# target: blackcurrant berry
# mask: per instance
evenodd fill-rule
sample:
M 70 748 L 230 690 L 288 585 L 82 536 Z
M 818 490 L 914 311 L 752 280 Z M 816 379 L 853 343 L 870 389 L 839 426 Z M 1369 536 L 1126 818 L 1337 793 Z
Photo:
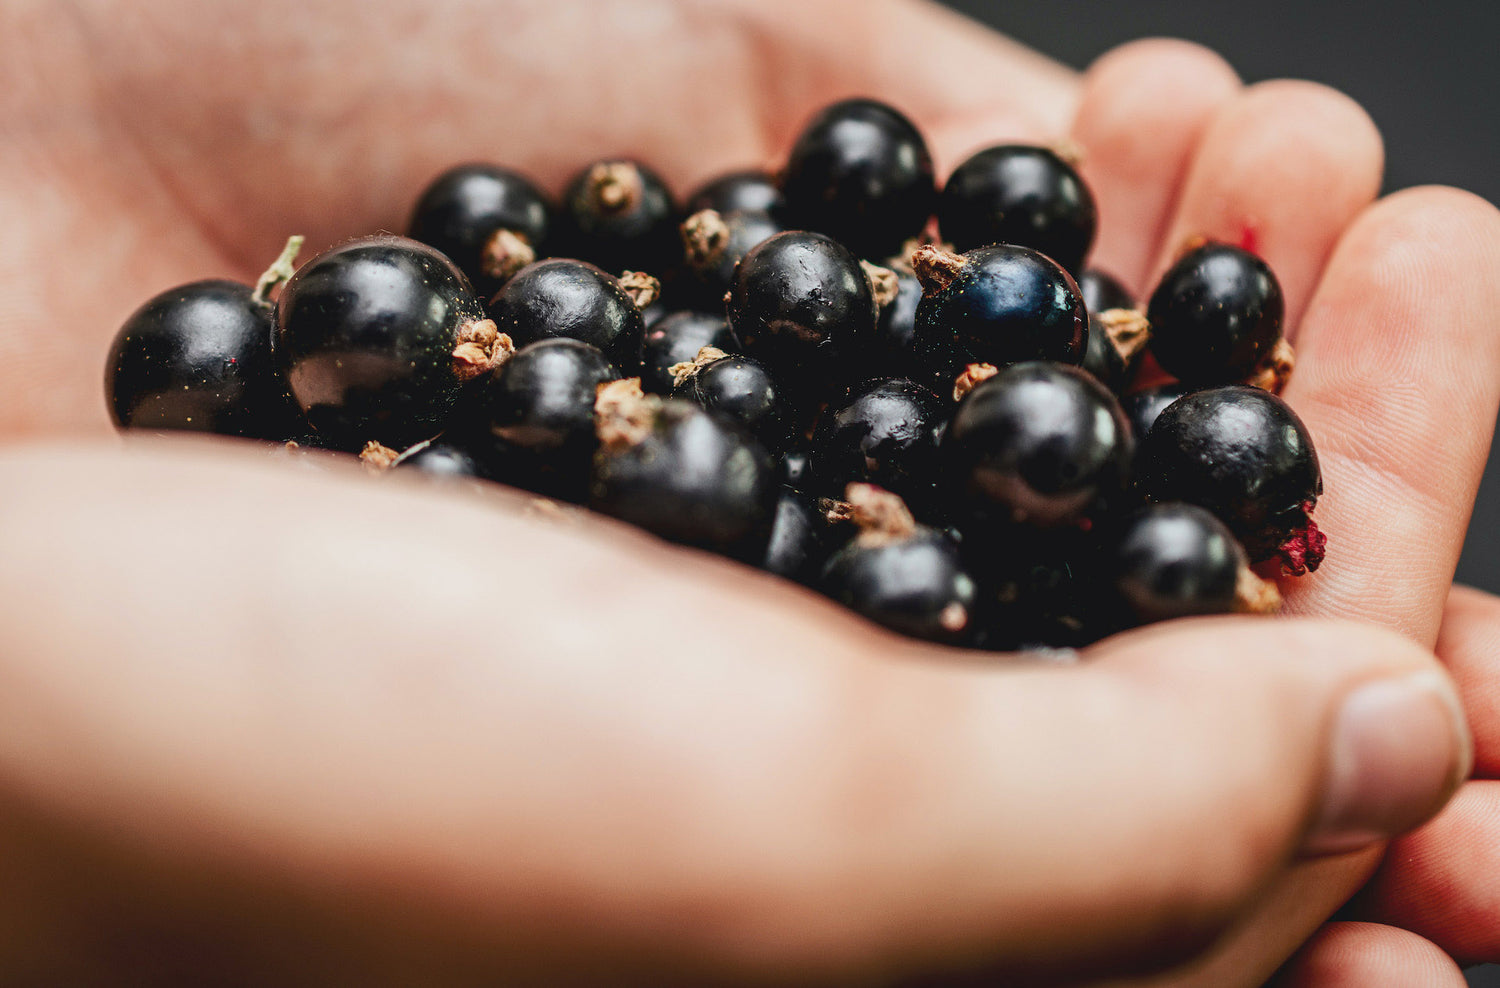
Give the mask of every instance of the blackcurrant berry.
M 678 217 L 670 190 L 656 172 L 636 161 L 607 159 L 586 167 L 571 181 L 561 201 L 569 235 L 568 245 L 573 255 L 613 272 L 629 269 L 665 272 L 681 258 L 677 229 Z
M 718 315 L 688 310 L 667 314 L 646 330 L 640 363 L 642 387 L 646 392 L 661 395 L 669 395 L 675 386 L 675 377 L 670 370 L 673 366 L 693 361 L 704 346 L 735 353 L 740 347 L 726 319 Z
M 788 487 L 782 487 L 775 507 L 768 543 L 759 568 L 807 586 L 816 585 L 837 538 L 819 499 Z
M 597 410 L 600 447 L 594 457 L 590 504 L 592 509 L 628 522 L 668 540 L 752 561 L 763 556 L 777 490 L 772 462 L 762 446 L 736 426 L 688 402 L 644 396 L 624 381 L 602 388 Z
M 1087 316 L 1080 292 L 1071 276 L 1048 257 L 1025 247 L 1002 245 L 978 248 L 960 256 L 935 247 L 920 247 L 912 260 L 925 292 L 917 307 L 914 349 L 939 387 L 951 387 L 954 378 L 969 364 L 983 363 L 1001 367 L 1027 360 L 1047 360 L 1076 365 L 1082 361 L 1087 343 Z
M 1091 314 L 1111 309 L 1130 309 L 1135 307 L 1136 301 L 1118 280 L 1109 274 L 1096 268 L 1089 268 L 1084 271 L 1077 281 L 1087 309 Z
M 825 384 L 838 354 L 856 351 L 874 332 L 878 314 L 871 281 L 858 259 L 844 246 L 824 235 L 805 231 L 792 231 L 772 236 L 749 251 L 737 267 L 728 303 L 729 321 L 746 352 L 776 369 L 789 388 L 805 393 Z
M 824 418 L 812 444 L 813 471 L 821 490 L 839 494 L 852 482 L 870 482 L 902 497 L 920 516 L 932 505 L 936 491 L 939 433 L 948 420 L 950 406 L 929 390 L 905 378 L 871 381 L 852 392 L 845 403 Z
M 892 263 L 889 269 L 895 282 L 895 292 L 879 309 L 876 331 L 869 343 L 846 357 L 852 372 L 864 379 L 912 374 L 918 361 L 915 353 L 916 311 L 923 294 L 921 283 L 909 268 Z
M 1185 383 L 1203 386 L 1243 381 L 1272 356 L 1282 335 L 1284 304 L 1281 288 L 1270 268 L 1260 258 L 1236 246 L 1210 242 L 1183 255 L 1164 276 L 1151 297 L 1148 314 L 1152 330 L 1151 350 L 1162 368 Z
M 555 258 L 534 263 L 516 274 L 489 303 L 488 312 L 500 331 L 509 335 L 517 347 L 543 339 L 556 338 L 576 339 L 596 348 L 621 370 L 633 371 L 639 361 L 644 324 L 641 308 L 616 278 L 589 263 L 571 259 Z
M 416 445 L 402 452 L 391 464 L 391 468 L 418 472 L 441 479 L 488 479 L 489 474 L 482 462 L 467 448 L 440 437 Z
M 1149 506 L 1130 519 L 1117 539 L 1108 561 L 1114 592 L 1137 624 L 1198 615 L 1274 611 L 1281 600 L 1274 586 L 1261 580 L 1249 570 L 1245 553 L 1227 527 L 1204 508 L 1182 503 L 1166 503 Z
M 681 228 L 686 265 L 695 291 L 695 301 L 706 311 L 722 310 L 724 296 L 732 285 L 735 268 L 746 253 L 766 239 L 784 231 L 783 227 L 766 212 L 737 211 L 723 214 L 711 209 L 690 215 Z
M 1121 401 L 1121 406 L 1131 426 L 1132 434 L 1136 438 L 1138 446 L 1150 430 L 1163 410 L 1185 394 L 1189 393 L 1189 389 L 1179 383 L 1164 385 L 1124 397 Z
M 784 209 L 784 199 L 774 176 L 761 170 L 745 170 L 725 174 L 709 181 L 697 189 L 688 197 L 686 211 L 690 214 L 709 209 L 725 214 L 736 211 L 754 211 L 779 216 Z
M 963 566 L 957 546 L 942 533 L 916 524 L 898 498 L 869 485 L 851 485 L 847 495 L 849 508 L 861 532 L 828 560 L 821 578 L 821 590 L 830 597 L 878 624 L 912 637 L 953 645 L 967 644 L 974 630 L 975 583 Z M 881 503 L 889 498 L 894 504 Z
M 1121 499 L 1134 450 L 1129 427 L 1113 394 L 1077 367 L 1041 362 L 1014 365 L 977 384 L 961 401 L 940 445 L 945 471 L 953 492 L 977 518 L 999 523 L 1014 522 L 1042 527 L 1091 526 Z
M 343 448 L 357 449 L 371 439 L 400 449 L 440 432 L 468 381 L 487 372 L 509 347 L 509 341 L 495 330 L 465 278 L 446 257 L 426 245 L 401 237 L 380 236 L 355 240 L 325 252 L 303 266 L 286 284 L 278 300 L 274 346 L 276 361 L 312 427 Z
M 960 252 L 999 243 L 1024 246 L 1043 253 L 1071 272 L 1080 273 L 1096 232 L 1097 216 L 1093 196 L 1074 168 L 1051 149 L 1033 146 L 1007 145 L 983 149 L 958 166 L 946 182 L 938 207 L 940 235 Z
M 809 122 L 792 147 L 782 180 L 787 222 L 794 227 L 818 231 L 837 239 L 860 257 L 883 258 L 896 253 L 904 241 L 920 234 L 931 216 L 936 198 L 932 159 L 922 135 L 908 119 L 890 106 L 868 99 L 850 99 L 826 107 Z
M 692 361 L 677 365 L 676 384 L 671 397 L 688 400 L 735 423 L 757 439 L 769 450 L 777 452 L 787 444 L 792 420 L 770 371 L 755 359 L 736 354 L 732 355 L 711 347 L 702 350 Z
M 159 294 L 137 309 L 123 324 L 110 348 L 105 381 L 106 398 L 115 424 L 122 429 L 181 430 L 285 440 L 298 432 L 300 416 L 274 366 L 271 353 L 272 305 L 254 298 L 252 287 L 231 281 L 211 280 L 184 285 Z
M 1230 528 L 1255 564 L 1280 555 L 1286 572 L 1295 575 L 1318 568 L 1325 551 L 1326 539 L 1309 516 L 1323 488 L 1316 450 L 1304 424 L 1284 401 L 1259 387 L 1225 386 L 1190 393 L 1166 407 L 1143 439 L 1137 463 L 1138 482 L 1144 494 L 1153 501 L 1181 501 L 1207 508 Z
M 409 228 L 409 235 L 446 255 L 468 276 L 481 299 L 487 299 L 517 271 L 539 257 L 545 256 L 552 225 L 551 209 L 543 193 L 526 177 L 508 169 L 476 163 L 458 166 L 441 174 L 428 186 L 416 204 Z

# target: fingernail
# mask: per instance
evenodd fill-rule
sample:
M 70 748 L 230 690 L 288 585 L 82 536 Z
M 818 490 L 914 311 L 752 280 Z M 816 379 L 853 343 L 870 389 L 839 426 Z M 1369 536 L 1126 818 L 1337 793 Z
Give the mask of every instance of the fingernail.
M 1375 681 L 1359 686 L 1346 698 L 1338 714 L 1332 734 L 1324 802 L 1320 816 L 1303 847 L 1306 854 L 1325 854 L 1351 851 L 1404 832 L 1427 820 L 1451 795 L 1472 769 L 1472 739 L 1458 698 L 1447 678 L 1433 670 L 1400 678 Z

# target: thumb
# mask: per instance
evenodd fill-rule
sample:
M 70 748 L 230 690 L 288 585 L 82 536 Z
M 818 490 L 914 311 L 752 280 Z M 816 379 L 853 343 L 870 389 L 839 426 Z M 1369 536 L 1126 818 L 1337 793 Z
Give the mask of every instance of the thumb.
M 907 700 L 937 711 L 944 730 L 928 737 L 936 765 L 922 766 L 929 779 L 943 777 L 947 793 L 928 797 L 933 827 L 947 831 L 921 844 L 944 849 L 957 873 L 925 923 L 980 946 L 989 957 L 1005 957 L 1007 975 L 1059 977 L 1153 969 L 1185 959 L 1221 933 L 1294 858 L 1354 850 L 1416 826 L 1439 810 L 1470 770 L 1472 745 L 1455 692 L 1439 666 L 1415 644 L 1382 630 L 1351 624 L 1239 619 L 1181 621 L 1114 639 L 1094 649 L 1084 665 L 1001 674 L 979 668 L 945 671 L 939 699 L 910 684 L 901 689 Z M 919 667 L 895 675 L 917 679 L 934 674 Z

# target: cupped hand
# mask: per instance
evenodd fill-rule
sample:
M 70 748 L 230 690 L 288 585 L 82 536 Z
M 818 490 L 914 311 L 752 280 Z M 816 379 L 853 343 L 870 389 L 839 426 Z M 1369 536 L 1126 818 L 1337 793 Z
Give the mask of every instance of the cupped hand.
M 117 983 L 121 974 L 266 983 L 853 981 L 965 968 L 1018 977 L 1096 979 L 1181 965 L 1149 984 L 1258 985 L 1372 872 L 1379 848 L 1327 853 L 1420 822 L 1444 801 L 1465 753 L 1438 701 L 1446 688 L 1430 658 L 1500 397 L 1500 338 L 1489 332 L 1500 224 L 1490 206 L 1454 190 L 1418 189 L 1377 203 L 1382 147 L 1366 116 L 1343 96 L 1303 82 L 1243 87 L 1219 58 L 1187 45 L 1150 41 L 1114 51 L 1081 78 L 934 8 L 898 2 L 693 2 L 293 4 L 274 0 L 232 14 L 204 2 L 11 4 L 0 12 L 0 427 L 14 444 L 0 459 L 0 792 L 5 799 L 2 967 L 16 980 Z M 654 162 L 680 189 L 727 168 L 772 161 L 814 107 L 859 93 L 903 107 L 930 135 L 941 169 L 995 139 L 1076 140 L 1101 206 L 1096 263 L 1143 290 L 1188 235 L 1251 242 L 1280 275 L 1301 363 L 1287 395 L 1317 438 L 1328 491 L 1318 511 L 1333 548 L 1323 569 L 1288 592 L 1295 621 L 1198 621 L 1119 637 L 1067 669 L 984 663 L 893 640 L 791 586 L 582 517 L 564 524 L 529 517 L 501 493 L 479 499 L 329 472 L 295 472 L 258 449 L 55 438 L 107 430 L 100 380 L 108 339 L 133 306 L 168 285 L 218 274 L 252 279 L 293 231 L 320 246 L 378 228 L 399 229 L 420 185 L 449 163 L 478 157 L 523 167 L 554 188 L 585 159 L 628 152 Z M 1408 791 L 1353 818 L 1332 813 L 1341 710 L 1417 695 L 1400 752 L 1376 751 Z M 1317 938 L 1288 974 L 1322 978 L 1349 954 L 1343 925 Z M 1481 769 L 1494 759 L 1492 718 L 1479 725 Z M 1358 932 L 1432 946 L 1387 926 Z M 1374 915 L 1421 932 L 1420 916 Z

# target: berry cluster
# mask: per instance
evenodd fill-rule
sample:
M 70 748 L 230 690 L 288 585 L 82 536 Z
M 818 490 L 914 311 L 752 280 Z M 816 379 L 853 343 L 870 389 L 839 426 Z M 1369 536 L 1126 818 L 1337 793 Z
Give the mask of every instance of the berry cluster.
M 1083 644 L 1126 627 L 1187 615 L 1276 609 L 1280 598 L 1268 570 L 1296 576 L 1318 567 L 1326 543 L 1310 516 L 1322 484 L 1309 432 L 1277 393 L 1292 369 L 1277 278 L 1257 256 L 1231 244 L 1190 243 L 1142 309 L 1113 278 L 1085 267 L 1096 226 L 1094 199 L 1065 153 L 1022 144 L 986 148 L 962 163 L 939 190 L 923 135 L 895 109 L 868 99 L 827 106 L 799 135 L 780 175 L 740 171 L 704 185 L 681 208 L 661 178 L 637 160 L 602 160 L 580 171 L 556 204 L 519 173 L 486 165 L 459 166 L 438 178 L 419 198 L 407 238 L 383 235 L 343 243 L 293 270 L 298 237 L 257 286 L 207 280 L 150 299 L 121 329 L 107 367 L 107 395 L 120 428 L 200 430 L 357 454 L 371 466 L 495 480 L 625 520 L 674 542 L 724 554 L 812 587 L 875 621 L 910 636 L 984 649 Z

